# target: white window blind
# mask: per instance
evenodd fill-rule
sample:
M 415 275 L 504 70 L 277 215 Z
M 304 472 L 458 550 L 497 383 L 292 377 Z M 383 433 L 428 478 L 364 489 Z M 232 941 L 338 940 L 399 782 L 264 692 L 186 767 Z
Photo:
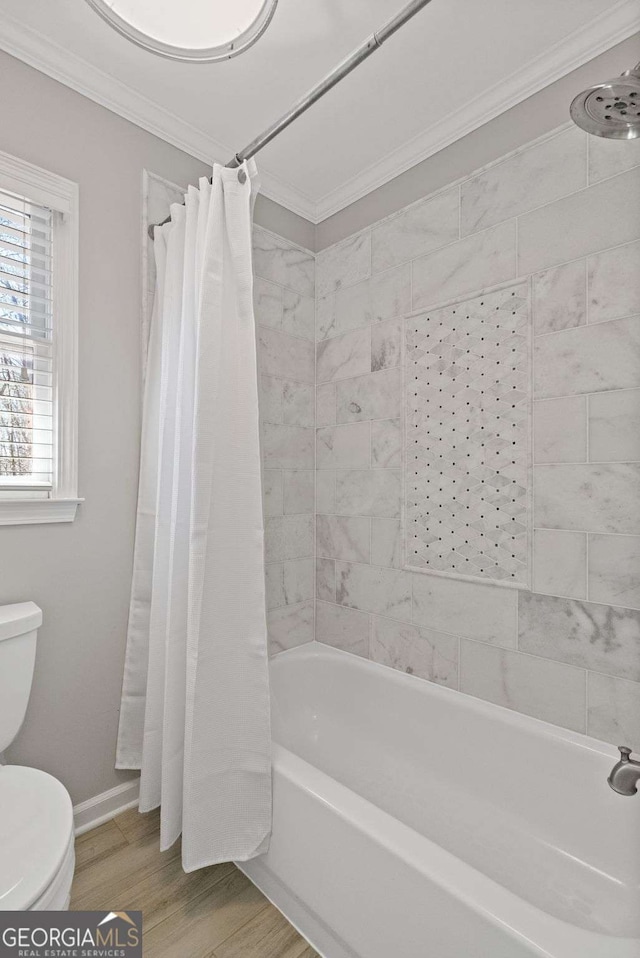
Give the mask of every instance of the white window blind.
M 48 209 L 0 190 L 0 496 L 5 490 L 49 492 L 54 484 L 54 421 L 53 368 L 55 328 L 52 310 L 53 292 L 53 252 L 52 242 L 54 213 Z

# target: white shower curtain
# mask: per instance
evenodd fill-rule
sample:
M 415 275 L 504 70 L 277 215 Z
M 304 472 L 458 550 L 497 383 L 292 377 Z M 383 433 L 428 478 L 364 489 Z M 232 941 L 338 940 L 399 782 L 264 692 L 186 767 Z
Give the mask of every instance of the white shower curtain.
M 157 280 L 147 360 L 134 566 L 116 767 L 141 770 L 140 811 L 161 807 L 161 847 L 166 850 L 182 833 L 182 861 L 187 871 L 221 861 L 249 859 L 267 850 L 271 825 L 271 766 L 256 342 L 252 300 L 251 220 L 257 181 L 252 162 L 235 171 L 215 165 L 212 185 L 205 178 L 187 193 L 185 206 L 172 205 L 170 223 L 154 231 Z

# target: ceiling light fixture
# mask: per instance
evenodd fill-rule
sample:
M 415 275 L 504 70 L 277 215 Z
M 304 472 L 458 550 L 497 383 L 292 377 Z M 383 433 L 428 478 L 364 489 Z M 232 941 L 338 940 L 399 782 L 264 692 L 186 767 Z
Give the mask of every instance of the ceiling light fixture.
M 139 46 L 153 53 L 167 58 L 188 62 L 211 62 L 233 58 L 245 51 L 262 36 L 272 19 L 279 0 L 183 0 L 87 0 L 90 6 L 111 26 L 122 35 Z

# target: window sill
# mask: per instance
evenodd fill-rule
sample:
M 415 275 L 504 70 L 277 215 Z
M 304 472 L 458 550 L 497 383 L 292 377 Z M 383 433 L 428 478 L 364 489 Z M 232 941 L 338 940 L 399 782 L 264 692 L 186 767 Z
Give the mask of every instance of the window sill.
M 64 522 L 72 522 L 75 518 L 78 505 L 85 500 L 77 498 L 62 499 L 0 499 L 0 525 L 17 525 Z

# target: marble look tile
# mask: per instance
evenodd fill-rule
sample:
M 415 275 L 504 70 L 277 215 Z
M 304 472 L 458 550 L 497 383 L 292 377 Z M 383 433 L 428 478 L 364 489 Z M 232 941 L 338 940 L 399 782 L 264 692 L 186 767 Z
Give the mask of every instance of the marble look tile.
M 316 299 L 316 316 L 315 320 L 316 336 L 316 340 L 319 341 L 335 334 L 335 294 L 331 293 L 326 296 Z
M 496 648 L 462 639 L 460 650 L 460 690 L 471 695 L 578 732 L 585 732 L 586 674 L 583 670 L 532 656 Z
M 592 601 L 630 608 L 640 609 L 640 537 L 632 535 L 590 535 L 589 540 L 589 597 Z
M 534 471 L 535 518 L 534 523 L 537 528 L 573 530 L 597 533 L 640 533 L 640 463 L 549 465 L 539 465 Z
M 376 662 L 437 683 L 450 688 L 457 688 L 458 672 L 458 640 L 453 636 L 427 630 L 418 629 L 411 625 L 372 615 L 372 627 L 370 643 L 370 658 Z
M 629 609 L 521 592 L 519 596 L 519 647 L 521 651 L 584 668 L 637 681 L 640 681 L 640 613 Z
M 515 647 L 517 634 L 517 592 L 513 589 L 421 573 L 413 575 L 413 623 L 421 627 L 468 637 L 503 647 Z
M 381 518 L 371 518 L 371 564 L 392 568 L 401 569 L 403 565 L 402 546 L 402 533 L 401 522 L 395 519 Z
M 282 424 L 282 401 L 283 381 L 276 378 L 262 375 L 260 378 L 259 399 L 259 408 L 261 421 L 279 424 Z
M 458 296 L 502 283 L 516 276 L 515 256 L 516 242 L 515 221 L 508 221 L 498 226 L 468 237 L 413 262 L 413 308 L 430 307 L 435 304 L 445 302 Z
M 461 199 L 461 235 L 475 232 L 553 201 L 587 186 L 587 134 L 573 127 L 536 144 L 523 149 L 462 183 L 460 191 Z
M 342 515 L 389 517 L 395 518 L 400 516 L 401 510 L 402 481 L 400 471 L 383 469 L 361 471 L 337 472 L 336 479 L 336 513 Z
M 402 407 L 402 372 L 400 367 L 391 368 L 339 382 L 336 387 L 337 421 L 341 423 L 365 420 L 392 419 L 400 418 Z
M 316 607 L 316 640 L 320 642 L 368 658 L 369 650 L 369 616 L 360 612 L 318 600 Z
M 283 309 L 283 288 L 256 276 L 254 280 L 254 309 L 256 324 L 277 328 L 282 327 Z
M 542 398 L 640 386 L 640 322 L 635 318 L 609 322 L 593 326 L 581 327 L 539 337 L 535 340 L 534 381 L 534 393 L 536 398 Z
M 283 502 L 283 514 L 312 514 L 314 510 L 314 496 L 315 474 L 311 468 L 302 470 L 286 470 L 283 474 L 284 493 Z
M 370 556 L 370 520 L 366 518 L 355 518 L 327 515 L 316 515 L 316 554 L 320 557 L 339 559 L 347 561 L 369 562 Z
M 316 345 L 316 370 L 317 382 L 321 383 L 344 379 L 369 373 L 371 366 L 371 335 L 369 327 L 321 341 Z
M 340 605 L 375 613 L 404 621 L 411 621 L 411 580 L 407 573 L 366 565 L 336 562 L 336 598 Z
M 368 468 L 370 464 L 370 422 L 360 422 L 343 425 L 323 427 L 316 429 L 316 453 L 318 469 L 333 468 Z
M 588 257 L 588 318 L 590 323 L 595 323 L 622 318 L 640 313 L 640 241 L 610 250 Z
M 315 387 L 311 384 L 288 381 L 283 381 L 282 388 L 282 412 L 283 422 L 287 424 L 311 427 L 315 426 Z
M 381 468 L 402 467 L 402 423 L 400 419 L 392 419 L 390 420 L 378 420 L 371 423 L 371 465 L 375 468 Z
M 290 425 L 275 424 L 267 422 L 263 424 L 263 454 L 265 466 L 273 468 L 313 468 L 314 464 L 313 435 L 313 429 Z
M 589 175 L 591 183 L 613 176 L 640 165 L 640 153 L 637 148 L 638 144 L 634 141 L 612 140 L 598 137 L 589 139 Z
M 351 286 L 368 277 L 371 271 L 371 236 L 369 232 L 357 234 L 341 242 L 318 253 L 316 257 L 316 276 L 317 294 L 321 297 L 342 287 Z
M 372 264 L 374 273 L 418 257 L 455 241 L 459 235 L 459 190 L 454 188 L 418 203 L 383 222 L 372 231 Z
M 283 562 L 283 586 L 284 604 L 289 605 L 294 605 L 313 598 L 315 593 L 315 561 L 312 557 Z
M 315 340 L 315 301 L 313 297 L 306 296 L 286 288 L 283 293 L 283 303 L 282 326 L 283 330 L 294 335 L 313 341 Z
M 258 331 L 258 346 L 259 368 L 263 375 L 271 376 L 313 384 L 315 380 L 315 371 L 314 348 L 312 343 L 279 330 L 265 327 L 260 327 Z
M 316 558 L 316 595 L 317 599 L 335 603 L 335 591 L 336 587 L 335 574 L 335 563 L 333 559 L 321 558 Z
M 263 491 L 264 511 L 267 516 L 283 514 L 283 475 L 281 469 L 263 469 Z
M 635 169 L 599 183 L 531 212 L 523 214 L 518 220 L 518 275 L 524 275 L 640 238 L 640 218 L 637 213 L 640 206 L 640 169 Z
M 371 330 L 371 369 L 373 373 L 379 370 L 400 365 L 401 361 L 401 348 L 402 320 L 394 319 L 376 325 Z
M 310 600 L 299 605 L 286 607 L 269 612 L 267 616 L 268 641 L 270 655 L 313 641 L 314 637 L 314 601 Z
M 587 537 L 585 533 L 538 529 L 534 531 L 534 559 L 533 588 L 535 592 L 573 598 L 585 599 L 587 584 Z
M 587 734 L 616 746 L 625 745 L 640 753 L 640 684 L 590 672 L 587 677 L 588 704 L 587 711 Z
M 579 396 L 534 402 L 534 463 L 585 462 L 587 458 L 587 400 L 585 396 Z
M 354 286 L 338 290 L 335 295 L 335 333 L 342 333 L 352 329 L 398 317 L 409 311 L 411 307 L 411 265 L 407 263 L 398 267 L 386 270 Z
M 284 575 L 282 562 L 272 562 L 265 565 L 266 605 L 268 611 L 285 605 L 284 590 Z
M 640 389 L 603 392 L 589 397 L 589 454 L 591 461 L 633 461 L 640 460 Z
M 529 466 L 530 454 L 529 421 L 529 283 L 520 281 L 414 316 L 406 326 L 409 365 L 406 371 L 405 496 L 407 553 L 412 567 L 492 581 L 501 580 L 527 588 L 529 581 Z
M 332 383 L 328 383 L 317 386 L 316 391 L 316 422 L 317 426 L 332 425 L 336 423 L 336 386 Z
M 313 557 L 314 549 L 314 524 L 312 515 L 293 515 L 281 517 L 268 517 L 265 522 L 265 557 L 267 562 L 279 561 L 287 559 Z
M 533 276 L 533 309 L 535 334 L 539 335 L 582 325 L 587 322 L 586 291 L 586 260 L 582 259 L 546 270 Z
M 335 471 L 324 469 L 316 472 L 316 512 L 322 514 L 331 514 L 335 513 Z
M 253 258 L 255 275 L 267 280 L 290 288 L 304 295 L 313 296 L 315 289 L 315 258 L 312 253 L 292 245 L 287 240 L 254 226 L 253 237 Z

